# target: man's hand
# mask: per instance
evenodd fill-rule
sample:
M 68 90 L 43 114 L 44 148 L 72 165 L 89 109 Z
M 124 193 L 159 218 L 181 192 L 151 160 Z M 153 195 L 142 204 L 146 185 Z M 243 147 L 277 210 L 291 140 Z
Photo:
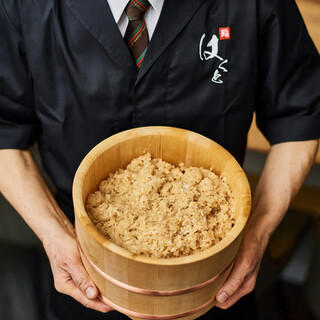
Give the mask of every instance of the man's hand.
M 236 257 L 235 263 L 232 271 L 216 296 L 217 306 L 224 309 L 228 308 L 238 301 L 239 299 L 253 290 L 255 285 L 257 276 L 264 253 L 271 235 L 283 218 L 292 200 L 299 190 L 311 168 L 318 148 L 318 140 L 311 140 L 309 141 L 303 141 L 280 143 L 272 146 L 258 184 L 254 193 L 251 214 L 245 230 L 243 239 Z
M 102 302 L 98 298 L 98 291 L 96 287 L 89 277 L 82 263 L 75 238 L 70 235 L 64 234 L 49 241 L 44 241 L 44 246 L 50 261 L 50 263 L 54 279 L 54 284 L 57 291 L 72 297 L 86 307 L 105 313 L 113 310 L 109 306 Z
M 227 309 L 235 303 L 242 297 L 253 291 L 262 259 L 268 242 L 268 239 L 260 240 L 254 237 L 251 237 L 247 234 L 245 234 L 237 255 L 234 266 L 228 278 L 219 291 L 216 297 L 217 301 L 216 306 L 223 309 Z
M 11 203 L 37 235 L 43 244 L 51 264 L 56 289 L 60 292 L 69 295 L 87 307 L 103 312 L 107 312 L 112 309 L 98 299 L 98 291 L 96 287 L 90 279 L 81 261 L 75 237 L 74 227 L 62 211 L 58 205 L 44 181 L 31 154 L 28 150 L 9 150 L 0 150 L 0 191 Z

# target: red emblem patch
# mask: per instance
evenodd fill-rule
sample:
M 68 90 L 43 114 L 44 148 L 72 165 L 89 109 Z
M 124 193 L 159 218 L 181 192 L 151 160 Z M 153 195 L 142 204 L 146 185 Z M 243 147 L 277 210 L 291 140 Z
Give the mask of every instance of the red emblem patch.
M 231 38 L 231 36 L 230 27 L 222 27 L 224 28 L 219 28 L 219 36 L 220 40 L 227 40 Z

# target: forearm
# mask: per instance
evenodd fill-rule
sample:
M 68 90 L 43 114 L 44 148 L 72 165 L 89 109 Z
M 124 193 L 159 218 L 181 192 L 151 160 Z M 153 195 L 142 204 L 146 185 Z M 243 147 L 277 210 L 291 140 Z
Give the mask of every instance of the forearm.
M 304 142 L 291 142 L 274 145 L 269 152 L 265 166 L 258 184 L 254 193 L 251 214 L 247 225 L 245 229 L 243 240 L 240 246 L 233 269 L 229 277 L 217 294 L 217 306 L 225 309 L 236 303 L 239 299 L 253 290 L 262 259 L 270 237 L 272 233 L 281 221 L 287 210 L 292 200 L 300 188 L 314 161 L 314 159 L 318 146 L 318 141 L 306 141 Z
M 56 202 L 43 179 L 30 152 L 25 150 L 0 150 L 0 190 L 3 194 L 21 215 L 43 243 L 45 249 L 49 259 L 54 279 L 56 289 L 60 292 L 69 295 L 87 307 L 94 309 L 101 312 L 106 312 L 110 311 L 110 307 L 101 302 L 97 297 L 98 291 L 96 287 L 89 277 L 82 264 L 79 254 L 73 226 L 64 214 Z
M 73 227 L 57 204 L 41 175 L 37 166 L 31 154 L 28 150 L 15 150 L 7 149 L 5 150 L 0 150 L 0 191 L 14 207 L 33 230 L 42 242 L 48 242 L 52 239 L 63 234 L 73 235 Z
M 288 209 L 291 202 L 296 195 L 303 183 L 314 161 L 318 146 L 318 140 L 312 140 L 312 141 L 292 142 L 283 143 L 272 146 L 267 158 L 265 166 L 253 196 L 252 212 L 247 226 L 246 233 L 251 233 L 260 241 L 267 241 L 272 233 L 279 224 Z

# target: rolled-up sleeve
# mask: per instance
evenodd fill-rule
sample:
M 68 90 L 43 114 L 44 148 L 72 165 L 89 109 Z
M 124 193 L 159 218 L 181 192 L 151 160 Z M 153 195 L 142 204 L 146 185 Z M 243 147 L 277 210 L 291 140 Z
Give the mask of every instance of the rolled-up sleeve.
M 302 18 L 294 0 L 274 0 L 272 8 L 267 16 L 263 19 L 260 27 L 259 54 L 259 86 L 256 111 L 257 115 L 257 125 L 271 144 L 289 141 L 298 141 L 316 139 L 320 138 L 320 57 L 308 34 Z
M 23 40 L 20 34 L 19 26 L 15 23 L 17 20 L 9 14 L 7 9 L 2 1 L 0 0 L 0 148 L 3 149 L 7 148 L 12 149 L 25 149 L 34 143 L 37 139 L 39 131 L 39 125 L 35 111 L 34 104 L 34 100 L 33 83 L 31 73 L 28 67 L 27 59 L 25 54 Z

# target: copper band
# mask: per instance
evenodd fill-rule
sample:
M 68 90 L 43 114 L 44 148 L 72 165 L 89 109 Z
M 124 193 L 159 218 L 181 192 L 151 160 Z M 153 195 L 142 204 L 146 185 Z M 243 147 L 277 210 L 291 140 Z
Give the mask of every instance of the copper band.
M 151 315 L 138 313 L 124 308 L 117 305 L 113 303 L 102 295 L 99 295 L 99 299 L 105 303 L 112 308 L 116 310 L 129 316 L 130 316 L 143 319 L 156 320 L 168 320 L 177 319 L 189 316 L 194 314 L 208 307 L 213 303 L 215 302 L 215 297 L 214 297 L 204 304 L 198 307 L 183 313 L 178 314 L 166 315 Z
M 93 269 L 105 279 L 111 283 L 121 288 L 132 292 L 146 295 L 157 296 L 172 296 L 184 294 L 196 291 L 201 289 L 213 283 L 225 273 L 233 263 L 234 261 L 233 259 L 228 266 L 221 272 L 212 278 L 198 285 L 191 287 L 183 289 L 167 291 L 157 291 L 145 289 L 138 288 L 124 283 L 117 280 L 113 278 L 109 275 L 104 272 L 94 264 L 92 260 L 88 257 L 81 246 L 80 242 L 78 240 L 78 245 L 82 255 Z M 150 319 L 152 318 L 147 318 Z

